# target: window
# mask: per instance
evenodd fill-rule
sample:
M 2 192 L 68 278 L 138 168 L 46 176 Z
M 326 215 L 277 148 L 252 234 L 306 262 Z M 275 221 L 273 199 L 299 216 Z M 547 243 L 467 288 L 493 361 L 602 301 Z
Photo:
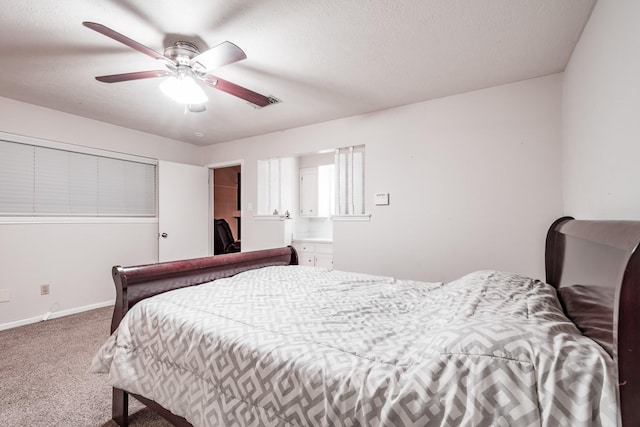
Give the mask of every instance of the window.
M 357 216 L 364 215 L 365 211 L 364 200 L 364 145 L 340 148 L 335 150 L 336 190 L 336 216 Z
M 292 188 L 294 181 L 295 159 L 291 158 L 272 158 L 274 159 L 259 160 L 257 173 L 258 177 L 257 196 L 258 202 L 257 211 L 257 215 L 284 215 L 287 211 L 291 212 L 292 206 Z
M 0 140 L 0 216 L 99 216 L 156 217 L 156 165 L 141 161 L 127 160 L 29 144 Z

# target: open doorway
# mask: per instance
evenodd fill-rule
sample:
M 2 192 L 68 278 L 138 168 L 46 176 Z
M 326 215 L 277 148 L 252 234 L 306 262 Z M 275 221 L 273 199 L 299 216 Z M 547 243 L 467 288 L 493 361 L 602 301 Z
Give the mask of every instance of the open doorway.
M 225 253 L 240 252 L 241 246 L 241 165 L 232 165 L 217 168 L 213 168 L 213 184 L 212 188 L 213 196 L 213 241 L 214 255 Z

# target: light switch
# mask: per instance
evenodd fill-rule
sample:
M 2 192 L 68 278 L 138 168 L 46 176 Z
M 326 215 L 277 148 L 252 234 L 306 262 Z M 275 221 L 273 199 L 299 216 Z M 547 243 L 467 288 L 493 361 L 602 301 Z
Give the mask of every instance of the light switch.
M 375 205 L 389 205 L 389 193 L 376 193 L 375 196 Z

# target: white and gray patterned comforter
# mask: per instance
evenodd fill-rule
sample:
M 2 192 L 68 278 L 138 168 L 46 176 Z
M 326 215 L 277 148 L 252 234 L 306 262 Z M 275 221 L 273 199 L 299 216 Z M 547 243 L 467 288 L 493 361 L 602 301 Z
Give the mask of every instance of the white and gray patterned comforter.
M 92 372 L 109 372 L 109 384 L 152 399 L 198 426 L 615 426 L 617 418 L 615 388 L 611 357 L 595 343 L 582 335 L 562 313 L 553 288 L 539 281 L 496 271 L 479 271 L 447 284 L 418 282 L 299 266 L 285 266 L 248 271 L 228 279 L 158 295 L 134 306 L 92 361 Z

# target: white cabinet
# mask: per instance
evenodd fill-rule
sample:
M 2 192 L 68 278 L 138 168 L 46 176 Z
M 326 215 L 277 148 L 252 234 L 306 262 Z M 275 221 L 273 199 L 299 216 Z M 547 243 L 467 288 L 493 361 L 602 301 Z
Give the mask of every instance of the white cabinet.
M 299 241 L 293 241 L 292 243 L 298 254 L 299 261 L 299 265 L 303 265 L 320 267 L 333 268 L 333 250 L 332 243 L 323 243 Z
M 328 217 L 333 214 L 335 201 L 335 191 L 334 184 L 335 180 L 334 171 L 334 164 L 303 168 L 299 168 L 299 191 L 300 217 Z
M 318 169 L 314 167 L 310 168 L 304 168 L 300 169 L 300 216 L 319 216 L 318 205 Z
M 333 249 L 332 244 L 328 243 L 315 243 L 315 266 L 320 267 L 333 268 Z

